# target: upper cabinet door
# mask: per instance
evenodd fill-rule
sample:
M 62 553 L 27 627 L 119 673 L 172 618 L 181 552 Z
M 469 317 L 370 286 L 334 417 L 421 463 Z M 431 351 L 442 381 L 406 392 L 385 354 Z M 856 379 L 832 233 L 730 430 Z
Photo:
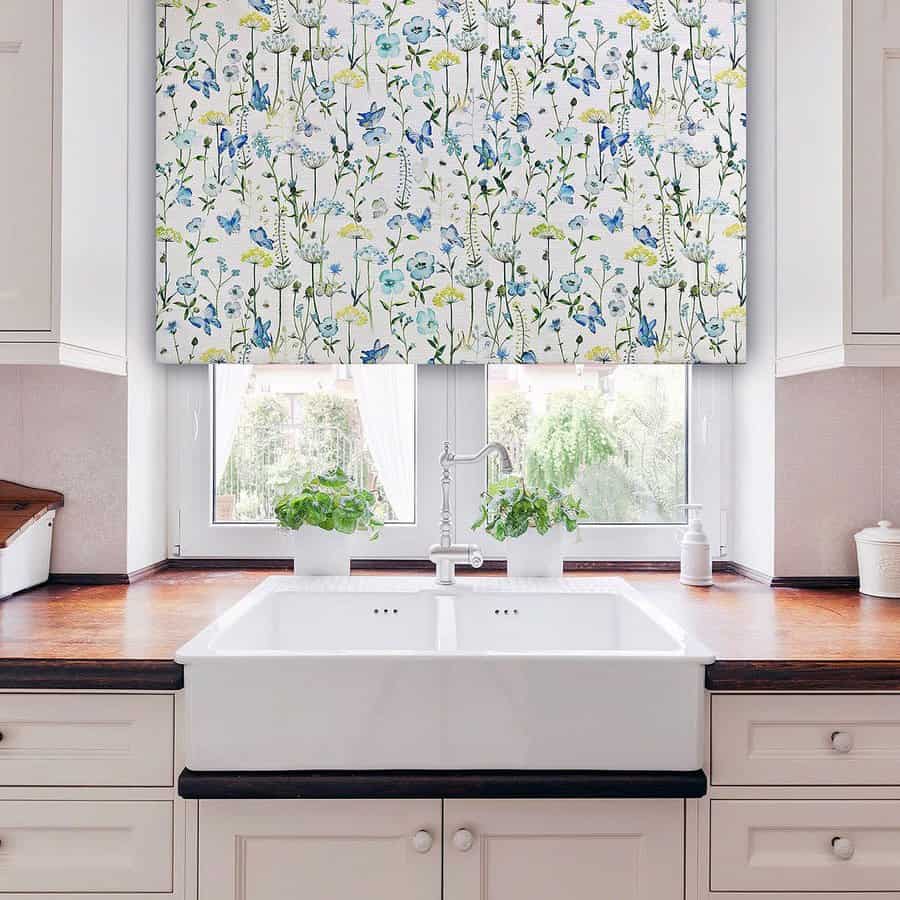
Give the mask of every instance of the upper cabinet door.
M 290 898 L 325 900 L 441 900 L 441 800 L 205 800 L 199 802 L 199 900 L 284 900 Z
M 52 242 L 53 152 L 53 64 L 54 20 L 51 0 L 1 0 L 0 5 L 0 114 L 2 118 L 4 138 L 0 143 L 0 195 L 3 212 L 0 216 L 0 332 L 51 331 L 53 326 L 52 304 L 53 265 Z
M 547 900 L 554 897 L 569 900 L 683 900 L 684 845 L 684 803 L 680 800 L 533 800 L 515 799 L 511 800 L 446 800 L 444 806 L 444 900 Z
M 852 138 L 852 214 L 853 258 L 852 333 L 857 334 L 900 334 L 900 4 L 895 0 L 855 0 L 853 5 L 852 78 L 853 133 Z M 840 123 L 835 120 L 835 140 L 839 140 Z M 838 185 L 821 185 L 823 190 L 839 190 Z M 829 110 L 820 110 L 820 115 L 829 116 Z M 835 272 L 839 272 L 838 261 L 834 261 Z

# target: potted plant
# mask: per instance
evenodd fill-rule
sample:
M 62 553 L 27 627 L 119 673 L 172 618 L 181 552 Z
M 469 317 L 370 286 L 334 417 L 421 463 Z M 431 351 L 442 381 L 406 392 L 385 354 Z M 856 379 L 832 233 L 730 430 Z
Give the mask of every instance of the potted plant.
M 497 541 L 510 542 L 507 554 L 507 573 L 511 576 L 561 576 L 563 569 L 563 536 L 576 533 L 579 519 L 587 517 L 579 499 L 552 486 L 547 489 L 529 488 L 521 478 L 512 476 L 493 483 L 483 495 L 479 518 L 473 525 L 474 529 L 482 528 Z
M 351 552 L 355 536 L 362 532 L 368 533 L 370 540 L 376 540 L 383 524 L 377 517 L 375 511 L 375 496 L 368 490 L 357 488 L 342 469 L 335 468 L 323 474 L 307 477 L 297 491 L 286 494 L 276 502 L 275 513 L 279 525 L 295 533 L 294 573 L 300 575 L 322 575 L 349 574 Z

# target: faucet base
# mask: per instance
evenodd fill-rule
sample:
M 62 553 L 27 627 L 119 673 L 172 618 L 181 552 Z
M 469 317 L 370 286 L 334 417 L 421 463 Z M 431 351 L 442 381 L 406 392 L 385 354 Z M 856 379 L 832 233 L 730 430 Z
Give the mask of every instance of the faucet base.
M 434 544 L 429 548 L 429 559 L 436 564 L 436 582 L 442 586 L 449 586 L 455 584 L 455 565 L 467 564 L 475 568 L 480 568 L 484 561 L 483 553 L 477 544 L 452 544 L 445 546 Z

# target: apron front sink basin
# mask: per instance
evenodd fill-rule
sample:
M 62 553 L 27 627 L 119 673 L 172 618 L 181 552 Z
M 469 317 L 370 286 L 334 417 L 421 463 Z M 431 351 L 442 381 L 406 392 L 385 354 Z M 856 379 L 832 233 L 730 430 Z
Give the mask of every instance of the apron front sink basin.
M 454 588 L 438 588 L 429 577 L 277 577 L 271 577 L 178 651 L 175 659 L 184 665 L 188 713 L 188 767 L 200 771 L 444 769 L 641 770 L 693 771 L 702 767 L 704 666 L 714 659 L 708 649 L 667 618 L 621 578 L 538 579 L 464 578 Z

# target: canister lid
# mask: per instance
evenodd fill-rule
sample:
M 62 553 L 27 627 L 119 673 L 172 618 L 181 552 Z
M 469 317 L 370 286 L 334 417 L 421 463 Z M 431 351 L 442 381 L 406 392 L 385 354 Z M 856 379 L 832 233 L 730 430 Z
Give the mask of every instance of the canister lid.
M 887 520 L 880 520 L 875 527 L 869 527 L 862 530 L 855 535 L 856 540 L 871 543 L 900 543 L 900 528 L 895 527 L 891 521 Z

